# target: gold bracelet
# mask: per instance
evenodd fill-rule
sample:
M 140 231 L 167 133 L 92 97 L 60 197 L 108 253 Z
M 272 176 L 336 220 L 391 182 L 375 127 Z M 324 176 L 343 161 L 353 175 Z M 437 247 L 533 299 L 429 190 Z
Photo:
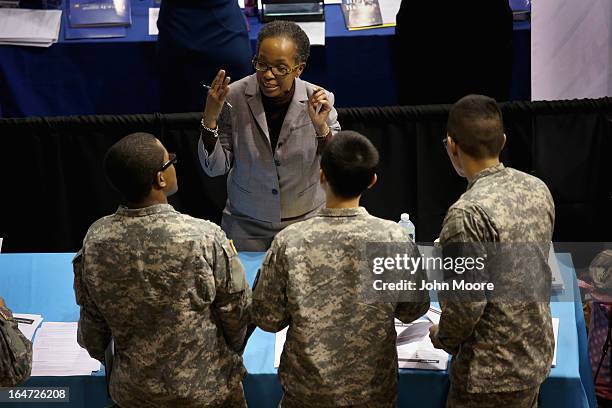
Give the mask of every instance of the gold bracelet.
M 329 134 L 331 131 L 331 129 L 328 125 L 327 127 L 327 132 L 323 135 L 319 135 L 316 131 L 315 134 L 316 132 L 316 137 L 319 138 L 326 138 Z

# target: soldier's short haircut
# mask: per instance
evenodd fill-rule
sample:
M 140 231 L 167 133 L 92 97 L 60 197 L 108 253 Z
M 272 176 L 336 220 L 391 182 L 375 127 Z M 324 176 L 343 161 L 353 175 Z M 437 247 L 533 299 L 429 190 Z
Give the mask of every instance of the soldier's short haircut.
M 466 154 L 476 159 L 498 157 L 503 146 L 504 134 L 502 113 L 494 99 L 481 95 L 469 95 L 462 98 L 451 107 L 447 124 L 447 130 L 448 134 Z
M 257 42 L 256 53 L 258 54 L 261 43 L 268 38 L 286 38 L 294 42 L 297 48 L 296 59 L 297 64 L 306 63 L 309 57 L 310 47 L 309 39 L 306 33 L 295 22 L 280 20 L 275 20 L 264 25 L 259 32 Z
M 362 194 L 369 186 L 375 173 L 379 160 L 379 155 L 377 149 L 366 137 L 355 131 L 341 131 L 332 137 L 323 151 L 321 161 L 321 166 L 330 187 L 335 194 L 344 198 L 354 198 Z
M 137 203 L 146 197 L 151 191 L 155 176 L 163 165 L 164 153 L 163 148 L 158 144 L 157 140 L 153 135 L 146 133 L 134 133 L 124 137 L 112 146 L 107 152 L 104 159 L 104 167 L 107 180 L 116 191 L 121 194 L 128 203 Z

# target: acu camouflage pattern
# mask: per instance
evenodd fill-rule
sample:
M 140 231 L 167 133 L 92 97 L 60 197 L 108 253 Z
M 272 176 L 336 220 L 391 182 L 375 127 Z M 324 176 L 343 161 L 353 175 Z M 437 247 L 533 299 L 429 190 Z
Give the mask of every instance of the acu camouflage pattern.
M 181 214 L 165 203 L 141 209 L 119 208 L 115 214 L 100 219 L 91 226 L 84 240 L 82 249 L 74 261 L 76 302 L 81 306 L 78 341 L 96 359 L 104 362 L 104 352 L 112 336 L 115 342 L 115 354 L 110 382 L 111 397 L 122 407 L 219 407 L 237 391 L 245 374 L 241 356 L 248 320 L 251 294 L 241 263 L 222 230 L 212 223 Z
M 21 332 L 18 328 L 18 324 L 13 319 L 11 311 L 6 307 L 0 307 L 0 387 L 13 387 L 23 382 L 29 378 L 32 366 L 32 344 Z
M 549 372 L 551 366 L 554 348 L 554 341 L 549 303 L 520 301 L 512 302 L 489 301 L 485 299 L 481 301 L 459 302 L 441 301 L 442 313 L 439 328 L 438 338 L 446 350 L 453 355 L 450 378 L 455 391 L 465 401 L 475 397 L 473 404 L 454 405 L 450 399 L 447 406 L 478 406 L 479 393 L 510 393 L 539 387 Z M 478 242 L 525 243 L 549 243 L 552 238 L 554 219 L 554 204 L 549 191 L 542 180 L 500 164 L 480 172 L 469 184 L 467 190 L 447 212 L 440 237 L 440 243 L 444 246 L 453 243 Z M 517 282 L 528 282 L 529 276 L 550 276 L 546 249 L 530 270 L 514 270 L 517 276 L 511 277 Z M 500 402 L 499 406 L 529 407 L 532 405 L 507 405 Z
M 277 235 L 265 257 L 253 294 L 253 322 L 265 331 L 276 332 L 289 325 L 279 370 L 280 380 L 284 389 L 283 406 L 288 408 L 345 406 L 382 407 L 392 406 L 396 400 L 398 371 L 394 317 L 408 323 L 424 314 L 429 308 L 429 297 L 427 292 L 415 294 L 414 302 L 398 303 L 364 303 L 360 293 L 360 274 L 367 262 L 364 249 L 366 242 L 406 242 L 406 253 L 414 255 L 418 250 L 405 231 L 395 223 L 370 216 L 365 209 L 361 208 L 323 209 L 312 219 L 291 225 Z

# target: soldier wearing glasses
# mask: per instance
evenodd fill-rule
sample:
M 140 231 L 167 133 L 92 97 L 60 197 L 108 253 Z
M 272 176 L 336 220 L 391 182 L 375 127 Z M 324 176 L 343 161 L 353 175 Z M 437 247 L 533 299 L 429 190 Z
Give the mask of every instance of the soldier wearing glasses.
M 230 80 L 221 69 L 211 84 L 201 122 L 201 136 L 198 152 L 203 169 L 210 177 L 229 173 L 227 182 L 228 198 L 223 214 L 222 227 L 240 251 L 266 251 L 275 234 L 290 224 L 312 217 L 324 205 L 324 194 L 319 184 L 320 153 L 323 146 L 340 128 L 336 111 L 333 107 L 334 97 L 332 93 L 300 79 L 309 54 L 309 40 L 305 33 L 294 22 L 276 21 L 265 25 L 258 35 L 257 53 L 253 60 L 256 73 L 229 85 Z
M 124 204 L 114 214 L 101 218 L 89 228 L 81 249 L 74 260 L 74 286 L 77 303 L 81 306 L 77 341 L 96 359 L 104 363 L 107 346 L 112 338 L 115 343 L 109 389 L 112 398 L 121 408 L 142 407 L 174 408 L 207 407 L 229 408 L 246 407 L 241 382 L 246 372 L 240 354 L 244 345 L 250 305 L 250 290 L 241 264 L 231 243 L 217 225 L 179 213 L 167 203 L 167 197 L 177 191 L 177 179 L 174 166 L 178 160 L 153 135 L 135 132 L 112 145 L 105 158 L 104 165 L 108 181 L 123 198 Z

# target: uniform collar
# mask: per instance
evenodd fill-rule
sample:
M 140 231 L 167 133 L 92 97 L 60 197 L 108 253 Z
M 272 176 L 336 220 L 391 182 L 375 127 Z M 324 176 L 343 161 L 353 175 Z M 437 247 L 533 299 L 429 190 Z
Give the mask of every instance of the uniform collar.
M 469 181 L 467 189 L 468 190 L 474 185 L 476 181 L 483 178 L 499 172 L 503 170 L 506 167 L 500 162 L 499 164 L 482 170 L 478 173 Z
M 363 207 L 355 207 L 351 208 L 324 208 L 319 211 L 318 215 L 326 217 L 352 217 L 357 216 L 368 215 L 367 210 Z
M 127 207 L 122 205 L 117 208 L 116 214 L 118 215 L 130 217 L 139 217 L 162 213 L 171 212 L 175 211 L 173 207 L 169 204 L 158 204 L 146 207 L 137 209 L 130 209 Z

